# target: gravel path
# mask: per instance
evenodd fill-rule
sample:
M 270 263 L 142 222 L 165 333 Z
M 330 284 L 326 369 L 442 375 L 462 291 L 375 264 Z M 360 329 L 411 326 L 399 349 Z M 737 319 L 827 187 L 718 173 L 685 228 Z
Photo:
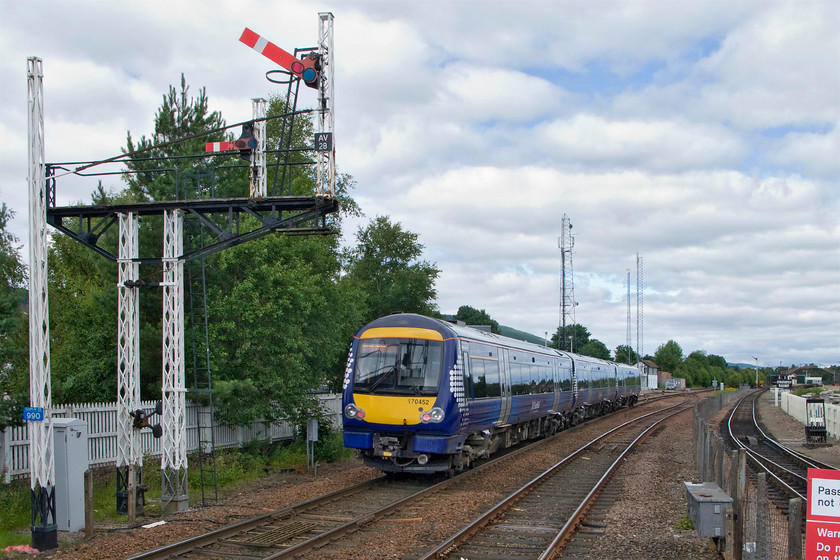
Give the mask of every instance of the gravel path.
M 620 558 L 624 560 L 721 558 L 709 548 L 709 539 L 700 538 L 692 531 L 676 529 L 677 522 L 687 513 L 683 481 L 697 481 L 692 438 L 693 414 L 687 411 L 647 440 L 642 449 L 631 455 L 624 468 L 621 493 L 607 515 L 604 537 L 587 558 Z M 166 524 L 149 529 L 123 526 L 97 527 L 97 535 L 85 542 L 81 533 L 67 534 L 59 531 L 61 547 L 38 556 L 58 560 L 87 560 L 126 557 L 217 528 L 225 524 L 305 500 L 353 483 L 379 476 L 377 472 L 354 461 L 344 463 L 321 465 L 316 479 L 310 472 L 279 473 L 222 494 L 219 506 L 191 507 L 188 511 L 167 517 Z M 832 464 L 840 465 L 840 445 L 810 450 L 804 448 L 804 427 L 772 404 L 772 393 L 761 398 L 760 413 L 763 420 L 772 430 L 774 436 L 792 447 L 801 447 L 804 452 Z M 147 524 L 160 520 L 155 516 L 144 516 L 139 523 Z

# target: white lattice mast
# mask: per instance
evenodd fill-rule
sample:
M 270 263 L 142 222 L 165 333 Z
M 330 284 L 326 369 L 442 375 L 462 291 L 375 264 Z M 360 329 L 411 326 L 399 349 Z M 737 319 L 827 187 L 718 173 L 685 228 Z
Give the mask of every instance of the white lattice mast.
M 626 341 L 627 363 L 632 365 L 632 350 L 631 327 L 631 273 L 630 269 L 627 269 L 627 303 L 626 326 Z
M 53 430 L 51 412 L 51 389 L 48 300 L 47 231 L 46 213 L 47 201 L 43 101 L 43 67 L 41 58 L 28 57 L 27 64 L 28 119 L 29 250 L 29 338 L 30 406 L 43 410 L 43 420 L 28 422 L 30 442 L 29 451 L 31 498 L 32 540 L 36 548 L 55 548 L 57 544 L 55 498 L 55 469 L 53 447 Z
M 637 312 L 636 317 L 637 321 L 636 327 L 637 331 L 636 338 L 636 350 L 639 360 L 643 359 L 644 354 L 643 345 L 644 306 L 644 285 L 643 258 L 637 253 L 637 263 L 636 277 L 637 283 L 636 290 Z
M 137 478 L 142 467 L 142 454 L 139 430 L 134 429 L 132 413 L 140 408 L 139 324 L 139 287 L 136 283 L 139 278 L 139 222 L 137 213 L 119 213 L 118 284 L 118 350 L 117 431 L 117 454 L 116 463 L 118 482 L 118 495 L 125 488 L 127 498 L 126 511 L 130 522 L 134 521 L 136 514 L 136 492 Z
M 162 372 L 162 455 L 161 459 L 162 479 L 161 498 L 166 512 L 171 513 L 187 510 L 188 506 L 185 393 L 184 323 L 183 244 L 183 211 L 177 209 L 164 212 L 163 273 L 163 349 Z
M 318 90 L 318 108 L 317 129 L 315 150 L 316 158 L 316 195 L 334 197 L 335 193 L 335 152 L 334 129 L 334 94 L 333 31 L 334 15 L 329 12 L 320 12 L 319 17 L 319 27 L 317 52 L 320 58 L 321 67 Z
M 575 322 L 575 306 L 573 274 L 573 261 L 572 256 L 574 244 L 574 238 L 571 233 L 572 227 L 569 217 L 563 213 L 561 235 L 558 240 L 558 245 L 561 251 L 561 287 L 560 310 L 560 335 L 559 348 L 573 351 L 573 342 L 567 339 L 567 331 Z
M 251 150 L 250 191 L 250 198 L 260 200 L 266 197 L 267 185 L 266 158 L 266 133 L 267 127 L 265 118 L 267 114 L 267 100 L 260 98 L 253 98 L 252 104 L 254 123 L 254 138 L 256 142 L 256 148 Z

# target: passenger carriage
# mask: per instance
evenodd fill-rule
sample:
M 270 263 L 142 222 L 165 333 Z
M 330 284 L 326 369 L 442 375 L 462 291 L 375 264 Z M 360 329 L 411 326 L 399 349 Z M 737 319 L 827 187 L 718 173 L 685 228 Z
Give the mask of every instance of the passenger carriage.
M 344 446 L 358 449 L 367 464 L 385 472 L 456 472 L 502 448 L 558 431 L 585 418 L 635 401 L 638 390 L 620 381 L 636 376 L 639 371 L 605 361 L 557 351 L 550 348 L 419 315 L 397 314 L 379 318 L 358 331 L 353 340 L 343 381 Z

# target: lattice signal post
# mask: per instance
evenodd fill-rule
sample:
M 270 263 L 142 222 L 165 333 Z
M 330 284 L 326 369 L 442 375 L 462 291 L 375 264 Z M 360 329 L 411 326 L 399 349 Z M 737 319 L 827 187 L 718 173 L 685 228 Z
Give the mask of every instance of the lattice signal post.
M 30 439 L 31 527 L 33 545 L 40 550 L 57 548 L 57 535 L 55 492 L 55 469 L 53 447 L 53 428 L 51 414 L 51 391 L 49 335 L 47 245 L 46 210 L 47 204 L 43 109 L 43 67 L 41 58 L 29 57 L 27 63 L 28 120 L 29 249 L 30 253 L 29 274 L 29 324 L 30 406 L 43 411 L 42 420 L 28 422 Z
M 162 436 L 162 500 L 166 512 L 179 511 L 188 507 L 185 415 L 184 320 L 184 263 L 276 232 L 291 235 L 320 235 L 337 233 L 327 225 L 326 216 L 338 211 L 335 189 L 332 101 L 333 90 L 332 13 L 320 13 L 319 18 L 319 44 L 308 57 L 316 75 L 288 60 L 293 76 L 318 90 L 318 133 L 311 149 L 316 152 L 317 180 L 314 196 L 268 196 L 266 191 L 265 100 L 254 99 L 253 144 L 233 148 L 248 151 L 251 178 L 248 198 L 202 198 L 116 205 L 57 207 L 55 165 L 45 163 L 43 109 L 42 64 L 40 58 L 29 57 L 27 69 L 29 116 L 28 120 L 30 223 L 30 405 L 44 409 L 43 422 L 29 422 L 32 444 L 30 450 L 33 543 L 41 550 L 57 546 L 56 527 L 50 381 L 46 223 L 118 264 L 118 357 L 117 466 L 118 481 L 126 490 L 129 519 L 134 519 L 137 483 L 143 463 L 138 430 L 149 426 L 155 435 Z M 163 289 L 162 403 L 155 412 L 161 416 L 161 426 L 151 426 L 148 421 L 149 412 L 138 410 L 140 400 L 139 379 L 139 295 L 141 287 Z M 139 218 L 150 215 L 164 216 L 164 257 L 139 255 Z M 207 232 L 200 246 L 184 252 L 183 223 L 185 214 L 195 218 Z M 118 224 L 118 255 L 112 253 L 98 241 L 114 224 Z M 160 282 L 143 281 L 139 267 L 148 264 L 163 265 L 163 276 Z M 78 173 L 96 164 L 86 164 L 65 173 Z M 101 162 L 121 162 L 130 153 Z M 218 151 L 219 146 L 209 146 L 208 152 Z M 243 221 L 241 215 L 257 219 Z

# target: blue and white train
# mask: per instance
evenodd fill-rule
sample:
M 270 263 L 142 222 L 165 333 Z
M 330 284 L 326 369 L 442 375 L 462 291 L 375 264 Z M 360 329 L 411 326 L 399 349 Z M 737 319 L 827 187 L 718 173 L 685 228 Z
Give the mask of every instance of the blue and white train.
M 570 353 L 415 314 L 395 314 L 372 321 L 354 335 L 343 382 L 343 426 L 345 447 L 358 449 L 366 464 L 385 472 L 458 473 L 475 461 L 522 441 L 552 434 L 585 419 L 637 403 L 640 387 L 640 371 L 634 367 Z

